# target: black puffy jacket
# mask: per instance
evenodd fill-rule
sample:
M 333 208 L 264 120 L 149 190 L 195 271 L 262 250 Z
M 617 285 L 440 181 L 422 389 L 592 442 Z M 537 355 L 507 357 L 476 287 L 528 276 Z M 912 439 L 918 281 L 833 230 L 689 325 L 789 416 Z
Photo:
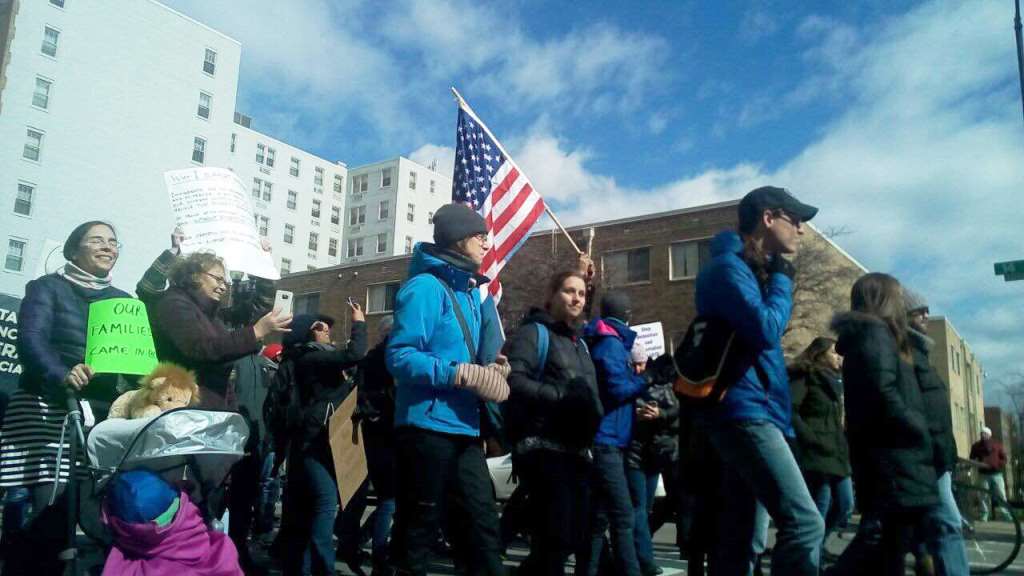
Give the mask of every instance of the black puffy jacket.
M 846 397 L 847 428 L 854 482 L 857 487 L 858 504 L 861 510 L 887 510 L 925 507 L 937 503 L 937 480 L 931 436 L 925 416 L 922 395 L 912 363 L 900 355 L 895 339 L 886 324 L 876 317 L 855 312 L 838 315 L 833 321 L 833 329 L 840 335 L 835 350 L 844 357 L 843 374 Z
M 656 402 L 659 408 L 659 417 L 654 420 L 646 421 L 635 418 L 631 440 L 625 455 L 626 465 L 631 468 L 648 470 L 661 469 L 677 461 L 679 456 L 678 445 L 680 405 L 678 399 L 673 391 L 671 382 L 656 382 L 633 403 L 638 409 L 643 403 Z
M 843 428 L 843 384 L 839 379 L 839 375 L 829 370 L 817 368 L 809 372 L 802 370 L 791 370 L 789 374 L 793 407 L 792 418 L 796 435 L 797 457 L 802 471 L 845 477 L 851 474 L 846 434 Z
M 18 316 L 18 355 L 24 369 L 19 379 L 19 387 L 32 394 L 45 396 L 52 400 L 63 401 L 66 388 L 62 381 L 70 369 L 85 360 L 89 303 L 112 298 L 131 298 L 129 294 L 114 287 L 92 290 L 74 284 L 55 273 L 28 282 Z M 82 393 L 84 397 L 110 401 L 116 396 L 116 377 L 102 375 L 92 380 Z
M 534 309 L 529 312 L 522 325 L 504 347 L 511 366 L 511 373 L 508 380 L 511 390 L 509 398 L 503 407 L 507 437 L 513 446 L 525 438 L 536 437 L 573 449 L 590 447 L 603 412 L 598 392 L 595 369 L 587 348 L 577 331 L 560 322 L 556 322 L 544 310 Z M 535 323 L 545 325 L 549 335 L 549 347 L 541 378 L 537 380 L 538 362 L 538 332 Z M 572 382 L 580 386 L 574 390 Z
M 924 413 L 931 431 L 936 469 L 938 474 L 954 470 L 958 458 L 956 444 L 952 428 L 952 415 L 949 388 L 929 363 L 929 354 L 934 342 L 925 335 L 912 329 L 907 332 L 910 340 L 916 373 L 924 404 Z

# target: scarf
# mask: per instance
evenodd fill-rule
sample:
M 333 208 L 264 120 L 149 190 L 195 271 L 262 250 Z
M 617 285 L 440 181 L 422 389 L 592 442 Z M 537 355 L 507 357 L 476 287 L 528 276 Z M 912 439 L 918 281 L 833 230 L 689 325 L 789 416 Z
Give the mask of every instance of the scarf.
M 63 268 L 56 273 L 61 276 L 71 283 L 84 288 L 92 290 L 102 290 L 111 286 L 111 278 L 109 273 L 106 277 L 98 277 L 87 272 L 71 262 L 67 262 Z
M 427 253 L 462 271 L 466 272 L 474 276 L 478 275 L 479 267 L 471 259 L 460 253 L 449 249 L 440 248 L 435 245 L 424 243 L 423 250 Z

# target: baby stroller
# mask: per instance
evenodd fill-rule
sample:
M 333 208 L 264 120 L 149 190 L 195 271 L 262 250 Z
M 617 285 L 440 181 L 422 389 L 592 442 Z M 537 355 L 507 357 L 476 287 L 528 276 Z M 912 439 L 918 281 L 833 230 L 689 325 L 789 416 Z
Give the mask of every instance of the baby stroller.
M 102 507 L 105 487 L 117 472 L 146 468 L 158 474 L 171 484 L 184 490 L 210 521 L 222 510 L 219 501 L 225 479 L 233 464 L 243 457 L 249 429 L 243 417 L 239 413 L 182 408 L 165 412 L 153 418 L 137 419 L 109 419 L 98 424 L 89 433 L 86 440 L 88 478 L 80 480 L 79 524 L 85 534 L 106 547 L 113 539 L 102 519 Z

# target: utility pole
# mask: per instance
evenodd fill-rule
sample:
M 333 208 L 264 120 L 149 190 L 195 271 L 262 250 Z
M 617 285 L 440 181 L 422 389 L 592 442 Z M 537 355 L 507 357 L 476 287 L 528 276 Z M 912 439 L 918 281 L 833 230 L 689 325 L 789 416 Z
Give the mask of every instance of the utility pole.
M 1024 110 L 1024 41 L 1022 41 L 1022 26 L 1020 12 L 1020 0 L 1015 0 L 1015 12 L 1014 25 L 1017 50 L 1018 67 L 1022 102 L 1022 110 Z

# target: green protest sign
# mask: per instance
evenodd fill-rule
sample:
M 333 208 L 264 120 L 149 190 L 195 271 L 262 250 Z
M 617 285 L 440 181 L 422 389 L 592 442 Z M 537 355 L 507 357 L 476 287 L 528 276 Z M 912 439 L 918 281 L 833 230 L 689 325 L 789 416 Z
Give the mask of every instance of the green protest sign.
M 158 364 L 146 308 L 141 301 L 130 298 L 114 298 L 90 303 L 85 362 L 97 373 L 131 374 L 146 375 Z

